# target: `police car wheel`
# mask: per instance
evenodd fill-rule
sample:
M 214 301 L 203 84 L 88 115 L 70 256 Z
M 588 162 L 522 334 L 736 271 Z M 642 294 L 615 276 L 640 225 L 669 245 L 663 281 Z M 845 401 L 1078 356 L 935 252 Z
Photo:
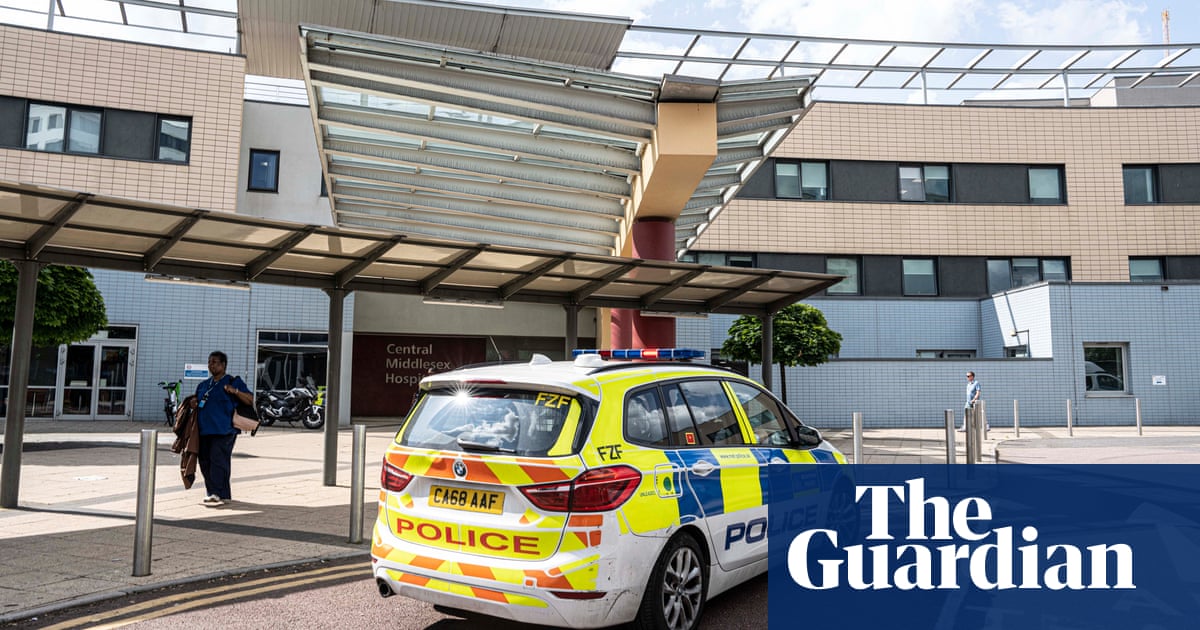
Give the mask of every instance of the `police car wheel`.
M 704 563 L 699 543 L 690 535 L 683 534 L 677 536 L 667 543 L 651 574 L 636 621 L 636 626 L 641 630 L 692 630 L 697 626 L 704 607 L 707 591 L 707 568 Z

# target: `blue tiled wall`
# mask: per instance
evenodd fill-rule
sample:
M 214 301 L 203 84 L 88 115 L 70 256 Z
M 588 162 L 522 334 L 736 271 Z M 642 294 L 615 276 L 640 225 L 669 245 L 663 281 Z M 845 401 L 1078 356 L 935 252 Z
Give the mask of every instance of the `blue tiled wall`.
M 1158 285 L 1048 283 L 1023 288 L 980 301 L 926 300 L 808 300 L 824 312 L 832 328 L 844 335 L 841 357 L 819 367 L 786 369 L 787 402 L 801 417 L 819 427 L 849 427 L 854 412 L 863 412 L 866 427 L 942 426 L 946 408 L 960 416 L 965 396 L 965 371 L 974 370 L 982 384 L 992 426 L 1011 425 L 1017 400 L 1022 426 L 1065 426 L 1069 400 L 1075 425 L 1135 425 L 1135 399 L 1140 399 L 1145 424 L 1189 424 L 1197 422 L 1200 403 L 1200 376 L 1195 358 L 1200 350 L 1200 336 L 1191 324 L 1200 310 L 1200 285 L 1173 284 L 1165 291 Z M 1089 395 L 1084 388 L 1083 343 L 1112 342 L 1127 344 L 1129 393 L 1125 395 Z M 706 323 L 683 319 L 677 329 L 677 346 L 718 348 L 733 317 L 713 316 Z M 978 359 L 914 359 L 916 349 L 975 349 Z M 1003 359 L 1005 345 L 1017 345 L 1018 339 L 1031 345 L 1031 358 Z M 775 392 L 785 389 L 776 367 Z M 1165 377 L 1167 385 L 1152 385 L 1154 375 Z M 751 376 L 760 377 L 760 368 L 754 365 Z
M 157 382 L 182 378 L 185 363 L 206 364 L 209 352 L 220 349 L 229 356 L 228 372 L 242 377 L 253 387 L 257 331 L 262 330 L 289 330 L 327 332 L 329 300 L 322 290 L 255 284 L 246 290 L 163 283 L 147 283 L 142 274 L 93 269 L 92 273 L 105 300 L 110 325 L 138 325 L 136 368 L 133 397 L 133 419 L 144 421 L 158 420 L 161 415 L 163 394 Z M 351 330 L 353 302 L 352 296 L 346 300 L 345 329 Z M 183 387 L 185 395 L 195 388 L 197 381 L 188 380 Z

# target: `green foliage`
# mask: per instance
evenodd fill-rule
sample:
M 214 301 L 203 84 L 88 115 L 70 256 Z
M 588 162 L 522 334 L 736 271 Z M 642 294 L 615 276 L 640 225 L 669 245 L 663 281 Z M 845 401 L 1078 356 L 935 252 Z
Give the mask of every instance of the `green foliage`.
M 829 356 L 839 352 L 842 336 L 829 328 L 822 312 L 815 307 L 802 303 L 796 303 L 781 310 L 773 316 L 773 354 L 776 363 L 786 367 L 801 366 L 815 366 L 827 362 Z M 728 336 L 720 350 L 722 357 L 738 361 L 760 364 L 762 360 L 761 352 L 762 340 L 762 324 L 760 318 L 753 316 L 741 316 L 728 329 Z
M 93 280 L 91 273 L 84 268 L 52 265 L 44 268 L 39 272 L 32 342 L 34 347 L 52 347 L 86 340 L 107 325 L 106 311 L 103 299 Z M 9 261 L 0 261 L 0 345 L 11 345 L 18 286 L 18 272 Z

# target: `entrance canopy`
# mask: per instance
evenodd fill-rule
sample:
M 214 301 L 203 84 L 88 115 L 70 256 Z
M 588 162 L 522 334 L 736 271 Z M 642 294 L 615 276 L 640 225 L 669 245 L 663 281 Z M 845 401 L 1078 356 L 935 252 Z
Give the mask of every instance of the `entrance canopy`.
M 147 273 L 149 279 L 201 281 L 224 283 L 258 282 L 328 289 L 358 290 L 423 296 L 426 300 L 474 305 L 499 305 L 506 301 L 611 308 L 627 308 L 664 313 L 723 313 L 767 315 L 822 290 L 842 279 L 833 275 L 748 268 L 722 267 L 443 240 L 373 231 L 318 226 L 249 217 L 232 213 L 170 206 L 74 191 L 0 181 L 0 257 Z
M 737 81 L 668 75 L 652 79 L 542 59 L 516 57 L 448 45 L 317 26 L 300 26 L 304 74 L 336 224 L 390 230 L 406 234 L 596 254 L 619 253 L 634 218 L 665 217 L 675 222 L 674 251 L 686 251 L 804 114 L 809 80 L 803 77 Z M 670 209 L 647 209 L 644 200 L 656 196 L 649 181 L 670 151 L 670 135 L 664 132 L 665 105 L 682 103 L 714 108 L 715 134 L 710 155 L 692 179 L 670 177 Z M 453 12 L 461 26 L 494 21 L 495 14 L 478 8 Z M 574 20 L 574 29 L 591 28 L 600 41 L 610 41 L 612 20 Z M 684 123 L 692 135 L 704 137 L 704 126 Z M 541 29 L 563 36 L 551 19 Z

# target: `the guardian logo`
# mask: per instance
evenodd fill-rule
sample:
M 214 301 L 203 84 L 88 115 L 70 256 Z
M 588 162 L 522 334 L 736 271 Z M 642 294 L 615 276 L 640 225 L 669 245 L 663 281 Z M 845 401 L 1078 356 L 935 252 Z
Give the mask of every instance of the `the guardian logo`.
M 1076 590 L 1133 589 L 1133 549 L 1127 544 L 1097 544 L 1081 548 L 1068 544 L 1038 545 L 1038 528 L 1031 526 L 1020 527 L 1018 547 L 1013 526 L 989 528 L 993 510 L 986 499 L 968 496 L 952 505 L 945 496 L 925 497 L 925 479 L 915 477 L 901 485 L 859 486 L 854 501 L 868 500 L 871 516 L 868 540 L 895 541 L 889 517 L 890 507 L 898 507 L 899 521 L 907 514 L 907 531 L 902 544 L 888 542 L 866 546 L 859 544 L 840 547 L 835 529 L 809 529 L 796 536 L 788 546 L 787 565 L 791 580 L 805 589 L 824 590 L 847 586 L 856 590 L 881 589 L 924 590 L 961 588 L 960 579 L 981 590 L 1023 589 Z M 897 506 L 890 505 L 891 495 L 896 496 Z M 932 512 L 932 523 L 927 523 L 927 512 Z

